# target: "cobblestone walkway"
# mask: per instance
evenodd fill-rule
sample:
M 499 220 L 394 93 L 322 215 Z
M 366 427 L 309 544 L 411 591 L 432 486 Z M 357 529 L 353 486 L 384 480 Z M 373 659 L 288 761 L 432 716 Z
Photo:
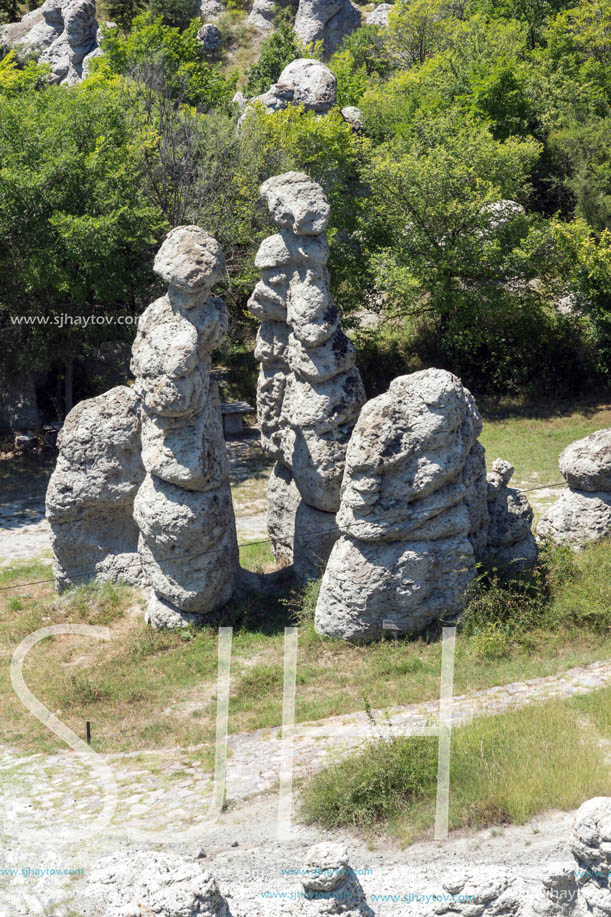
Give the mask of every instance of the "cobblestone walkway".
M 181 831 L 202 818 L 211 800 L 213 780 L 203 764 L 193 763 L 197 750 L 167 749 L 103 756 L 115 773 L 119 800 L 113 824 L 119 833 L 133 828 L 150 831 Z M 67 828 L 87 823 L 102 810 L 102 791 L 90 766 L 72 752 L 22 757 L 5 749 L 0 754 L 0 810 L 5 818 L 4 830 L 11 834 L 24 828 L 33 829 L 52 818 L 55 830 L 61 830 L 57 816 L 65 817 Z M 294 741 L 294 776 L 300 778 L 365 741 L 387 733 L 418 734 L 435 725 L 439 702 L 433 701 L 374 713 L 375 724 L 363 712 L 297 725 Z M 539 701 L 586 693 L 611 683 L 611 662 L 604 661 L 570 669 L 560 674 L 509 684 L 453 697 L 452 724 L 459 725 L 478 715 L 492 714 Z M 282 751 L 282 729 L 278 727 L 228 737 L 227 800 L 231 803 L 274 789 L 278 784 Z

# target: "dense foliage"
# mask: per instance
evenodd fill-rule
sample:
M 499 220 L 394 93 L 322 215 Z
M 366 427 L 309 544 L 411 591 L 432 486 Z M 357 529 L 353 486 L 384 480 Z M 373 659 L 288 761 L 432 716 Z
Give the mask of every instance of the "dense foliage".
M 152 291 L 151 254 L 169 226 L 194 220 L 218 237 L 229 259 L 226 294 L 233 315 L 231 348 L 242 339 L 249 349 L 255 327 L 244 311 L 256 274 L 252 257 L 271 224 L 258 196 L 258 184 L 268 176 L 290 168 L 305 170 L 325 187 L 333 207 L 330 235 L 334 292 L 346 323 L 358 337 L 362 368 L 370 391 L 382 390 L 391 376 L 433 364 L 457 371 L 478 395 L 575 393 L 611 382 L 611 121 L 611 3 L 600 0 L 397 0 L 387 29 L 367 24 L 347 39 L 329 63 L 338 78 L 339 107 L 323 118 L 293 107 L 270 115 L 255 107 L 235 130 L 240 111 L 231 101 L 240 77 L 249 96 L 264 92 L 288 62 L 304 53 L 284 18 L 240 75 L 226 58 L 214 63 L 202 53 L 188 0 L 106 3 L 105 10 L 121 27 L 104 31 L 104 54 L 85 83 L 72 89 L 46 85 L 43 68 L 9 54 L 0 64 L 0 324 L 10 343 L 0 357 L 7 369 L 35 365 L 44 369 L 83 356 L 101 340 L 134 334 L 115 325 L 86 332 L 10 325 L 9 314 L 139 313 Z M 364 130 L 355 133 L 339 113 L 343 105 L 359 106 Z M 243 28 L 233 16 L 221 26 L 231 47 L 231 29 Z M 13 15 L 11 2 L 3 0 L 0 17 Z

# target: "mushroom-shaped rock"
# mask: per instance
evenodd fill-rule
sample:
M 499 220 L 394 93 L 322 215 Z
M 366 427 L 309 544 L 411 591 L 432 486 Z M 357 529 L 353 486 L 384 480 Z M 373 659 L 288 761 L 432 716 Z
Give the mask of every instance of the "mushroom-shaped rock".
M 301 58 L 293 61 L 285 67 L 276 83 L 272 85 L 266 93 L 252 100 L 259 103 L 269 112 L 281 110 L 290 105 L 299 105 L 320 115 L 326 114 L 337 103 L 337 79 L 330 69 L 323 63 L 314 59 Z
M 297 235 L 315 236 L 325 231 L 329 221 L 330 206 L 321 186 L 311 180 L 305 173 L 289 172 L 269 179 L 261 186 L 261 194 L 267 204 L 273 218 L 282 227 Z
M 222 42 L 222 34 L 219 28 L 213 23 L 206 23 L 198 30 L 197 37 L 202 49 L 205 54 L 212 54 L 220 49 Z
M 588 492 L 606 492 L 611 493 L 611 428 L 599 430 L 588 436 L 572 443 L 560 454 L 559 461 L 560 471 L 571 489 Z
M 154 270 L 168 285 L 189 293 L 197 293 L 200 297 L 210 292 L 212 286 L 222 279 L 225 263 L 224 257 L 219 243 L 211 236 L 198 226 L 178 226 L 170 232 L 155 257 Z

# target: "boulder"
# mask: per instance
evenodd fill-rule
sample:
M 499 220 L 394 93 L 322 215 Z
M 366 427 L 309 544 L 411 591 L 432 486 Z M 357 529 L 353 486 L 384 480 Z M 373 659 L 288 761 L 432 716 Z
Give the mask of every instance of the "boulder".
M 347 0 L 300 0 L 295 22 L 295 31 L 298 37 L 304 45 L 322 42 L 325 56 L 330 57 L 340 46 L 344 38 L 357 29 L 361 24 L 361 12 Z
M 315 59 L 300 58 L 289 63 L 282 72 L 277 83 L 273 84 L 267 92 L 251 101 L 261 103 L 266 111 L 271 112 L 283 109 L 290 105 L 299 105 L 318 114 L 325 114 L 337 103 L 337 79 L 325 64 Z
M 506 574 L 518 574 L 533 567 L 538 555 L 538 549 L 531 531 L 533 512 L 525 493 L 507 486 L 515 469 L 503 459 L 497 459 L 493 464 L 488 479 L 488 513 L 489 519 L 485 560 L 491 566 Z
M 49 77 L 50 82 L 71 85 L 79 82 L 83 77 L 84 61 L 97 49 L 98 28 L 95 0 L 62 0 L 53 7 L 53 14 L 58 16 L 60 11 L 63 18 L 63 28 L 54 40 L 43 49 L 38 62 L 49 64 L 51 71 Z
M 255 0 L 252 8 L 247 19 L 248 24 L 264 32 L 272 32 L 274 27 L 273 23 L 276 12 L 276 5 L 274 0 Z
M 291 896 L 291 900 L 296 899 L 298 903 L 290 905 L 286 914 L 295 915 L 313 915 L 343 915 L 343 917 L 374 917 L 374 913 L 367 904 L 365 894 L 354 871 L 349 865 L 348 852 L 342 844 L 323 842 L 311 847 L 306 856 L 304 866 L 300 871 L 301 875 L 300 887 Z
M 134 499 L 144 476 L 140 453 L 140 432 L 139 401 L 133 389 L 121 385 L 98 397 L 81 402 L 68 414 L 57 442 L 59 453 L 56 467 L 50 479 L 46 497 L 46 512 L 51 528 L 51 538 L 54 555 L 53 570 L 57 589 L 61 592 L 70 585 L 79 585 L 93 578 L 137 584 L 143 581 L 141 565 L 138 553 L 138 531 L 133 519 Z
M 542 540 L 548 540 L 553 543 L 570 545 L 574 550 L 580 550 L 588 544 L 611 536 L 611 428 L 597 431 L 589 436 L 570 444 L 559 456 L 560 471 L 567 482 L 569 488 L 547 511 L 537 526 L 537 536 Z
M 316 613 L 316 628 L 320 633 L 355 641 L 373 640 L 383 635 L 387 621 L 406 632 L 419 632 L 435 620 L 455 617 L 463 607 L 466 590 L 475 573 L 475 556 L 471 536 L 475 523 L 467 501 L 475 502 L 472 480 L 477 480 L 481 492 L 483 452 L 476 442 L 482 424 L 471 395 L 454 375 L 442 370 L 429 370 L 394 379 L 387 393 L 364 405 L 348 444 L 337 520 L 341 535 L 333 549 L 322 582 Z M 467 484 L 464 477 L 467 462 L 480 463 L 479 475 L 471 468 Z
M 611 493 L 611 428 L 599 430 L 588 436 L 572 443 L 560 454 L 559 461 L 560 471 L 570 488 L 574 490 L 589 492 L 604 492 Z
M 355 106 L 345 106 L 341 111 L 342 116 L 347 123 L 352 127 L 355 132 L 359 132 L 363 130 L 362 115 L 361 110 Z
M 203 21 L 206 22 L 217 20 L 226 10 L 225 5 L 218 0 L 201 0 L 200 7 L 200 15 Z
M 393 8 L 393 4 L 381 3 L 372 11 L 365 14 L 365 24 L 369 25 L 373 25 L 381 27 L 388 27 L 389 14 Z
M 611 868 L 611 797 L 595 797 L 584 803 L 576 813 L 569 846 L 579 868 L 577 872 L 578 893 L 583 913 L 589 914 L 593 917 L 609 917 L 611 913 L 611 890 L 610 886 Z
M 594 493 L 568 490 L 549 508 L 539 522 L 537 528 L 537 537 L 543 541 L 548 540 L 556 544 L 565 544 L 578 551 L 590 544 L 611 536 L 611 492 Z

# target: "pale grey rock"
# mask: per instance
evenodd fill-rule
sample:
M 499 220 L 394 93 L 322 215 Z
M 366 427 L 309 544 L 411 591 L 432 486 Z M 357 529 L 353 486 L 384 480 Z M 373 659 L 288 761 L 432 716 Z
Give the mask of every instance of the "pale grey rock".
M 220 245 L 213 237 L 196 225 L 179 226 L 170 231 L 155 257 L 154 270 L 170 287 L 176 287 L 188 294 L 197 294 L 193 301 L 194 305 L 200 304 L 202 298 L 209 295 L 212 287 L 222 279 L 225 266 L 225 261 Z
M 548 540 L 553 543 L 567 545 L 578 551 L 590 544 L 611 536 L 611 492 L 594 493 L 568 490 L 549 508 L 539 522 L 537 528 L 537 537 L 541 540 Z
M 365 23 L 369 25 L 373 25 L 381 27 L 387 27 L 389 20 L 389 14 L 393 8 L 393 4 L 381 3 L 372 11 L 365 14 Z
M 578 551 L 589 544 L 611 536 L 611 429 L 603 429 L 571 444 L 562 452 L 559 459 L 560 471 L 570 487 L 547 511 L 537 526 L 537 535 L 539 539 L 567 545 Z
M 341 109 L 341 114 L 344 119 L 357 133 L 363 129 L 362 116 L 361 110 L 355 106 L 347 106 Z
M 488 476 L 488 509 L 489 521 L 485 559 L 487 564 L 504 573 L 517 574 L 532 568 L 538 556 L 538 550 L 531 530 L 533 517 L 533 512 L 526 494 L 508 486 L 514 469 L 509 463 L 501 459 L 496 459 Z
M 307 504 L 301 495 L 288 468 L 276 462 L 268 483 L 268 532 L 276 560 L 285 564 L 292 564 L 298 581 L 306 581 L 320 576 L 324 570 L 332 549 L 340 534 L 334 513 L 320 511 Z
M 140 532 L 139 551 L 146 577 L 154 592 L 147 610 L 147 620 L 156 627 L 182 626 L 194 613 L 203 616 L 219 610 L 230 600 L 238 581 L 239 563 L 236 531 L 217 386 L 210 378 L 211 354 L 226 333 L 228 319 L 225 303 L 210 294 L 212 286 L 222 277 L 225 262 L 217 242 L 197 226 L 182 226 L 171 231 L 156 256 L 154 269 L 169 285 L 168 294 L 151 304 L 141 317 L 132 351 L 132 369 L 143 400 L 142 455 L 147 473 L 134 502 L 134 516 Z
M 456 914 L 469 917 L 517 917 L 527 902 L 524 882 L 502 866 L 482 866 L 472 867 L 467 873 L 451 873 L 442 883 L 446 898 L 451 899 L 435 903 L 432 908 L 432 912 L 437 915 Z
M 289 105 L 299 105 L 320 115 L 326 114 L 337 103 L 337 79 L 330 69 L 323 63 L 314 59 L 301 58 L 293 61 L 284 68 L 277 82 L 271 86 L 267 92 L 251 100 L 251 103 L 260 103 L 267 112 L 281 111 Z
M 222 34 L 219 28 L 213 23 L 205 23 L 198 31 L 197 36 L 203 51 L 206 54 L 213 54 L 220 49 L 222 42 Z
M 273 0 L 254 0 L 254 3 L 247 19 L 248 24 L 264 32 L 272 32 L 274 27 L 273 23 L 276 12 L 276 6 Z
M 611 797 L 595 797 L 584 803 L 576 813 L 569 846 L 579 868 L 577 872 L 578 893 L 583 912 L 594 917 L 608 917 L 611 913 L 611 889 L 610 885 L 611 867 Z
M 464 500 L 469 518 L 469 538 L 471 542 L 476 560 L 480 561 L 485 557 L 488 537 L 489 518 L 488 507 L 488 485 L 486 473 L 485 449 L 479 442 L 475 442 L 465 461 L 462 472 L 462 482 L 465 488 L 465 495 Z
M 226 10 L 225 5 L 218 0 L 201 0 L 200 7 L 200 15 L 203 21 L 210 21 L 217 20 Z
M 524 207 L 515 201 L 511 200 L 501 200 L 487 204 L 482 207 L 480 212 L 488 219 L 488 227 L 491 232 L 495 232 L 507 225 L 517 218 L 525 214 Z
M 316 236 L 325 231 L 329 221 L 330 207 L 322 188 L 303 173 L 289 172 L 271 178 L 264 182 L 260 190 L 274 220 L 283 228 L 297 235 Z M 317 66 L 320 62 L 313 61 Z
M 86 893 L 89 900 L 104 901 L 106 917 L 148 917 L 153 914 L 157 917 L 230 917 L 229 909 L 212 874 L 206 869 L 201 859 L 187 859 L 176 854 L 149 850 L 133 852 L 114 854 L 101 860 L 95 867 L 88 878 Z
M 299 58 L 286 66 L 278 79 L 265 93 L 251 100 L 251 105 L 258 102 L 268 112 L 280 111 L 290 105 L 301 105 L 307 111 L 313 111 L 320 115 L 325 115 L 337 102 L 337 79 L 328 67 L 320 61 L 309 58 Z M 244 112 L 242 119 L 248 114 Z
M 218 488 L 204 492 L 188 491 L 148 474 L 136 497 L 134 505 L 134 517 L 141 534 L 139 548 L 145 574 L 158 596 L 173 604 L 179 610 L 206 614 L 219 609 L 230 599 L 236 584 L 238 568 L 238 552 L 232 501 L 228 488 Z
M 347 0 L 300 0 L 294 27 L 297 35 L 304 45 L 322 42 L 325 56 L 329 57 L 337 50 L 345 37 L 357 29 L 361 24 L 361 12 Z
M 38 62 L 49 64 L 51 71 L 49 77 L 50 82 L 73 85 L 83 79 L 83 61 L 97 48 L 98 23 L 96 17 L 96 0 L 71 0 L 60 5 L 63 18 L 63 29 L 56 39 L 43 49 Z M 54 13 L 58 12 L 56 7 Z
M 474 448 L 482 425 L 472 398 L 455 376 L 443 370 L 429 370 L 394 379 L 387 393 L 365 404 L 348 444 L 337 522 L 342 536 L 333 548 L 323 579 L 316 610 L 316 631 L 351 641 L 373 640 L 384 634 L 384 622 L 391 622 L 404 632 L 419 632 L 433 621 L 456 616 L 463 607 L 467 587 L 474 577 L 475 557 L 471 537 L 474 520 L 466 501 L 474 486 L 462 479 L 467 460 L 482 464 L 483 454 Z M 477 476 L 481 506 L 481 467 Z
M 140 455 L 140 427 L 138 399 L 133 389 L 121 385 L 93 399 L 80 402 L 68 415 L 57 441 L 59 453 L 56 467 L 50 479 L 46 497 L 46 512 L 51 528 L 51 537 L 54 556 L 53 570 L 57 589 L 61 591 L 71 585 L 79 585 L 93 578 L 137 584 L 143 580 L 137 546 L 139 533 L 132 516 L 134 499 L 144 476 Z
M 338 507 L 346 447 L 365 396 L 362 380 L 355 366 L 355 349 L 339 326 L 339 315 L 332 299 L 327 264 L 329 250 L 324 231 L 329 221 L 329 205 L 322 188 L 304 174 L 292 172 L 267 180 L 260 190 L 282 232 L 263 241 L 254 261 L 263 274 L 248 303 L 251 313 L 262 320 L 254 356 L 261 362 L 257 396 L 257 408 L 263 449 L 279 463 L 271 479 L 268 494 L 268 528 L 277 558 L 294 564 L 297 575 L 304 580 L 320 571 L 338 534 L 334 517 Z
M 611 492 L 611 428 L 599 430 L 588 436 L 572 443 L 564 449 L 559 458 L 559 465 L 561 473 L 571 489 L 580 491 L 593 492 Z
M 350 866 L 346 849 L 342 844 L 324 842 L 316 845 L 309 850 L 302 868 L 301 884 L 292 897 L 297 903 L 290 903 L 286 914 L 316 917 L 326 915 L 343 915 L 343 917 L 374 917 L 374 913 L 367 904 L 365 895 L 356 874 Z

